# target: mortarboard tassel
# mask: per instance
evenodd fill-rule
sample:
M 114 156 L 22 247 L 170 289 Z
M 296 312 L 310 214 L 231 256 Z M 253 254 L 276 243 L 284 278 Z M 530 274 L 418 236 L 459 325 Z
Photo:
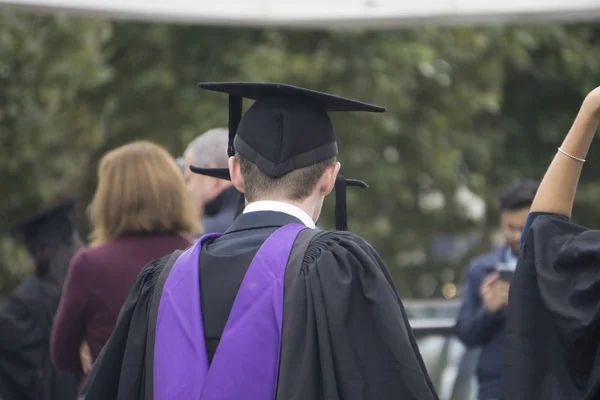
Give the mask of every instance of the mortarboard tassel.
M 343 175 L 338 174 L 335 185 L 335 193 L 336 197 L 335 204 L 335 220 L 336 230 L 341 231 L 348 231 L 347 214 L 347 208 L 346 189 L 348 186 L 355 187 L 368 188 L 368 185 L 363 181 L 351 179 L 346 179 Z
M 235 154 L 235 150 L 233 142 L 240 122 L 242 117 L 242 112 L 243 98 L 240 96 L 229 96 L 229 128 L 228 146 L 227 153 L 229 157 L 233 157 Z

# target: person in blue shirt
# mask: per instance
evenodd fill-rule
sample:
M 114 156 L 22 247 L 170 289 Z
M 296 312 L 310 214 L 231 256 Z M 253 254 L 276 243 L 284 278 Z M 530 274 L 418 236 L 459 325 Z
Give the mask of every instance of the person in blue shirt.
M 460 312 L 455 328 L 458 338 L 469 348 L 481 348 L 481 351 L 476 373 L 479 385 L 478 400 L 499 400 L 501 396 L 501 383 L 506 321 L 506 308 L 508 304 L 509 280 L 505 276 L 509 276 L 516 267 L 521 233 L 539 184 L 534 181 L 523 180 L 513 182 L 504 189 L 500 197 L 501 227 L 505 240 L 505 244 L 489 253 L 474 259 L 468 267 Z

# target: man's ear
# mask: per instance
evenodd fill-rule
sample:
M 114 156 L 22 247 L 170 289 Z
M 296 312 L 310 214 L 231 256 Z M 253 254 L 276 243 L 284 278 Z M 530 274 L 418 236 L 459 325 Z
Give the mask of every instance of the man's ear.
M 244 183 L 241 171 L 239 160 L 235 157 L 230 157 L 228 160 L 228 165 L 230 173 L 231 181 L 233 185 L 239 192 L 244 193 Z
M 337 162 L 336 163 L 328 167 L 324 173 L 319 183 L 320 193 L 322 196 L 326 196 L 330 194 L 333 189 L 335 185 L 336 179 L 341 167 L 341 163 Z

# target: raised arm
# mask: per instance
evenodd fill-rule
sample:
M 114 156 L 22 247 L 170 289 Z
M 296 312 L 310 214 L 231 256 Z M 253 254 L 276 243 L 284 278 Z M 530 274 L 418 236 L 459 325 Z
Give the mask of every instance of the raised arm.
M 531 212 L 548 212 L 567 216 L 571 216 L 573 204 L 583 164 L 597 128 L 600 122 L 600 86 L 587 95 L 571 128 L 545 174 L 531 208 Z

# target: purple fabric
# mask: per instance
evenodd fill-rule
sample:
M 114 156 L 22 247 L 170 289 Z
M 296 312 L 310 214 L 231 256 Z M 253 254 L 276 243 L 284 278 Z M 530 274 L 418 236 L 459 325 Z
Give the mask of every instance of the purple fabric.
M 275 398 L 277 384 L 283 313 L 284 277 L 289 256 L 296 237 L 306 226 L 298 224 L 290 224 L 279 229 L 270 236 L 261 247 L 249 267 L 236 298 L 212 363 L 208 366 L 201 310 L 199 283 L 199 261 L 202 244 L 208 239 L 220 236 L 216 234 L 203 236 L 196 244 L 181 255 L 173 267 L 163 289 L 158 313 L 154 351 L 154 400 L 184 399 L 189 400 L 227 400 L 231 399 L 266 400 Z

